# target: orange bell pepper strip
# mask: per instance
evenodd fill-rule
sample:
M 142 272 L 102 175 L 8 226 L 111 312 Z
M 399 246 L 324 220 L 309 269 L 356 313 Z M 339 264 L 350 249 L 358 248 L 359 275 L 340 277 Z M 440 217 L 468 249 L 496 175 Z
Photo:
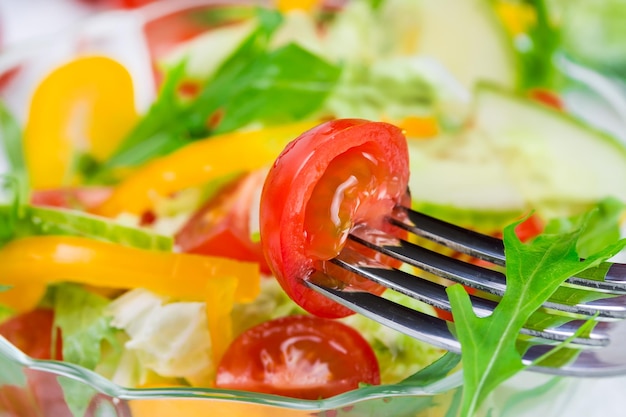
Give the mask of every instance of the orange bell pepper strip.
M 135 171 L 127 178 L 115 187 L 110 198 L 92 212 L 109 217 L 113 217 L 122 213 L 141 214 L 153 207 L 157 200 L 189 187 L 197 186 L 225 175 L 259 169 L 272 164 L 288 143 L 303 132 L 315 126 L 319 122 L 302 122 L 293 124 L 250 131 L 230 133 L 193 142 L 169 155 L 154 160 Z
M 138 116 L 135 106 L 133 82 L 129 73 L 123 65 L 107 57 L 99 56 L 91 56 L 76 59 L 52 71 L 36 89 L 32 98 L 24 134 L 24 150 L 31 186 L 35 189 L 53 188 L 75 185 L 79 181 L 72 171 L 77 156 L 85 153 L 100 161 L 105 160 L 117 147 L 119 143 L 136 123 Z
M 208 281 L 226 278 L 237 278 L 237 284 L 232 300 L 239 302 L 250 302 L 260 293 L 260 273 L 257 264 L 237 261 L 226 258 L 146 250 L 127 247 L 116 244 L 76 236 L 36 236 L 16 239 L 8 243 L 0 249 L 0 284 L 14 287 L 1 294 L 10 298 L 13 291 L 23 286 L 44 285 L 68 281 L 100 287 L 126 289 L 142 288 L 177 299 L 203 301 Z M 35 305 L 14 306 L 19 311 L 29 310 Z
M 410 139 L 422 139 L 433 138 L 439 134 L 439 124 L 436 118 L 431 116 L 426 116 L 422 117 L 418 116 L 409 116 L 398 122 L 394 123 L 404 131 L 405 136 Z

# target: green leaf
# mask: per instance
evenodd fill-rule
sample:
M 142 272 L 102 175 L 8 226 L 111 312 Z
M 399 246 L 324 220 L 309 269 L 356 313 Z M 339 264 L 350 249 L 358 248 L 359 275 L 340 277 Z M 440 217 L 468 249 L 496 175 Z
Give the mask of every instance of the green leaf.
M 222 133 L 231 131 L 254 122 L 275 124 L 301 119 L 320 107 L 334 86 L 341 72 L 340 68 L 329 63 L 296 44 L 288 44 L 261 57 L 248 65 L 237 81 L 237 86 L 232 88 L 227 96 L 220 96 L 212 87 L 219 86 L 218 82 L 212 83 L 206 91 L 214 107 L 222 112 L 223 116 L 214 133 Z M 198 105 L 206 104 L 199 101 Z
M 28 173 L 23 152 L 22 137 L 21 129 L 17 121 L 2 102 L 0 102 L 0 141 L 2 145 L 2 150 L 6 156 L 11 176 L 17 182 L 17 186 L 16 190 L 19 204 L 21 204 L 29 200 L 29 186 Z
M 526 89 L 536 87 L 549 87 L 553 84 L 557 74 L 553 60 L 556 51 L 560 43 L 560 31 L 550 19 L 545 2 L 542 0 L 529 0 L 528 2 L 533 6 L 537 17 L 536 22 L 528 32 L 528 39 L 529 41 L 525 47 L 518 47 L 518 51 L 521 58 L 522 65 L 521 88 Z
M 168 74 L 166 85 L 153 107 L 124 142 L 118 151 L 105 165 L 104 170 L 120 166 L 132 166 L 171 152 L 194 140 L 232 131 L 256 123 L 267 125 L 284 123 L 302 119 L 318 110 L 335 85 L 341 72 L 341 68 L 328 62 L 296 44 L 289 44 L 274 50 L 269 49 L 270 37 L 282 21 L 281 14 L 265 10 L 258 15 L 259 26 L 242 43 L 239 47 L 202 86 L 197 96 L 189 101 L 182 101 L 177 96 L 178 85 L 185 77 L 184 61 Z
M 157 234 L 147 229 L 125 226 L 108 219 L 73 210 L 31 206 L 25 206 L 19 216 L 11 224 L 11 238 L 38 235 L 65 235 L 80 236 L 119 244 L 135 248 L 168 251 L 173 249 L 173 238 Z M 13 208 L 0 205 L 0 225 L 13 215 Z
M 59 284 L 50 289 L 49 299 L 54 311 L 54 326 L 61 329 L 63 344 L 63 357 L 65 361 L 79 365 L 93 370 L 100 361 L 102 344 L 105 341 L 116 347 L 118 342 L 116 336 L 117 330 L 109 325 L 110 317 L 105 315 L 105 309 L 111 301 L 89 291 L 78 285 L 70 284 Z
M 168 71 L 159 96 L 150 109 L 133 130 L 124 140 L 114 154 L 105 164 L 98 176 L 106 176 L 106 169 L 122 166 L 134 166 L 156 157 L 164 155 L 195 139 L 206 137 L 209 133 L 206 125 L 208 117 L 216 110 L 216 106 L 205 107 L 207 101 L 215 100 L 215 97 L 206 97 L 208 93 L 203 90 L 195 101 L 197 104 L 183 102 L 178 95 L 178 86 L 186 78 L 185 59 Z M 259 8 L 257 14 L 258 26 L 220 67 L 212 78 L 205 80 L 204 90 L 214 85 L 213 89 L 218 89 L 217 94 L 228 94 L 229 90 L 239 88 L 241 73 L 245 73 L 247 67 L 266 51 L 270 36 L 278 26 L 282 19 L 280 13 Z
M 178 86 L 185 79 L 185 61 L 183 60 L 168 71 L 160 91 L 158 99 L 154 102 L 148 112 L 139 122 L 125 139 L 110 159 L 106 162 L 105 167 L 136 165 L 148 160 L 156 155 L 166 154 L 169 150 L 184 145 L 180 143 L 182 134 L 181 125 L 178 119 L 182 110 L 179 101 L 177 93 Z M 165 125 L 168 129 L 164 130 Z
M 462 286 L 456 285 L 448 288 L 457 334 L 462 346 L 464 377 L 464 393 L 461 415 L 471 416 L 489 393 L 502 382 L 523 369 L 522 358 L 517 348 L 517 343 L 519 332 L 526 322 L 551 296 L 566 279 L 588 268 L 596 266 L 614 255 L 626 245 L 626 241 L 620 241 L 605 248 L 581 261 L 576 250 L 579 238 L 588 225 L 587 216 L 582 219 L 578 229 L 558 234 L 542 234 L 528 244 L 521 243 L 515 234 L 516 223 L 508 226 L 504 229 L 504 238 L 506 257 L 507 290 L 490 317 L 480 318 L 475 315 L 468 295 Z

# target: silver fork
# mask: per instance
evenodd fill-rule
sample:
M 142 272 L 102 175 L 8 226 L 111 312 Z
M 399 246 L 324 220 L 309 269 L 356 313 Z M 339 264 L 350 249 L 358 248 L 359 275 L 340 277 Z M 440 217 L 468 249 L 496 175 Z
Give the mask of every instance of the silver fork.
M 496 268 L 488 268 L 454 258 L 404 240 L 390 245 L 380 244 L 381 239 L 369 239 L 371 235 L 380 236 L 382 232 L 360 227 L 349 236 L 350 243 L 339 256 L 330 261 L 330 265 L 348 271 L 442 310 L 450 311 L 450 304 L 445 291 L 446 284 L 428 278 L 428 274 L 443 278 L 448 282 L 457 282 L 477 290 L 471 297 L 475 313 L 481 317 L 490 315 L 506 288 L 506 277 L 496 266 L 505 266 L 504 245 L 502 240 L 465 229 L 404 207 L 397 207 L 387 220 L 390 224 L 454 250 L 492 263 Z M 606 376 L 626 374 L 626 269 L 626 264 L 615 263 L 610 266 L 603 282 L 577 277 L 570 277 L 563 285 L 604 297 L 594 301 L 572 304 L 551 299 L 543 305 L 544 313 L 563 323 L 551 328 L 526 327 L 520 333 L 532 346 L 525 352 L 524 361 L 529 365 L 559 343 L 571 338 L 583 323 L 590 318 L 598 322 L 590 333 L 572 338 L 568 347 L 552 355 L 551 362 L 560 366 L 531 366 L 532 370 L 544 373 L 574 376 Z M 346 307 L 384 325 L 438 347 L 458 353 L 462 350 L 460 344 L 453 334 L 454 324 L 443 319 L 417 311 L 370 293 L 330 287 L 313 279 L 305 282 L 310 288 Z M 382 264 L 360 253 L 359 247 L 366 247 L 426 272 L 426 275 L 418 276 Z M 332 267 L 327 270 L 332 275 Z

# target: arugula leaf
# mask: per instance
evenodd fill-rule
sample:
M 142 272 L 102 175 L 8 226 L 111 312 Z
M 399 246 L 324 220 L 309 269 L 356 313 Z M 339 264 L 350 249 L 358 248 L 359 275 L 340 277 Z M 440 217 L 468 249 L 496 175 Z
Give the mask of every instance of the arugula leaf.
M 0 102 L 0 141 L 9 166 L 9 172 L 11 172 L 11 176 L 17 183 L 17 200 L 20 205 L 29 199 L 29 186 L 28 173 L 22 147 L 22 134 L 21 129 L 17 121 L 2 102 Z
M 111 220 L 77 211 L 45 207 L 39 207 L 27 205 L 23 207 L 21 213 L 10 222 L 10 230 L 0 243 L 5 243 L 14 238 L 37 235 L 69 235 L 86 237 L 143 249 L 171 251 L 173 247 L 173 238 L 157 234 L 149 230 L 121 225 Z M 7 222 L 13 215 L 13 207 L 0 205 L 0 224 Z
M 104 170 L 122 166 L 132 166 L 173 151 L 191 141 L 217 134 L 229 132 L 253 123 L 276 124 L 302 119 L 319 109 L 339 78 L 341 69 L 295 44 L 289 44 L 273 50 L 269 48 L 270 37 L 282 21 L 280 13 L 265 10 L 259 14 L 259 26 L 203 85 L 197 96 L 189 101 L 181 101 L 177 96 L 177 86 L 185 77 L 184 61 L 173 68 L 162 92 L 153 107 L 124 142 L 118 151 L 104 166 Z
M 340 68 L 322 59 L 296 44 L 292 43 L 270 52 L 248 66 L 237 81 L 237 87 L 230 90 L 226 96 L 218 95 L 214 88 L 220 89 L 218 82 L 210 84 L 206 91 L 212 105 L 223 113 L 222 119 L 214 130 L 215 134 L 229 132 L 253 122 L 259 122 L 275 124 L 301 119 L 307 116 L 313 111 L 319 108 L 339 78 Z M 195 106 L 206 104 L 199 101 Z
M 177 120 L 181 112 L 177 91 L 179 85 L 185 78 L 185 61 L 183 60 L 168 71 L 160 91 L 158 99 L 153 103 L 148 112 L 133 129 L 106 163 L 107 167 L 139 164 L 151 158 L 155 155 L 162 155 L 186 143 L 182 137 L 183 133 L 180 129 L 180 124 Z M 165 125 L 169 129 L 163 130 Z
M 50 288 L 47 297 L 54 311 L 54 328 L 60 328 L 63 341 L 63 357 L 65 361 L 93 370 L 100 361 L 102 343 L 106 341 L 112 346 L 122 349 L 116 337 L 118 330 L 110 326 L 110 317 L 105 314 L 105 310 L 110 301 L 106 298 L 91 292 L 78 285 L 72 284 L 60 284 Z
M 149 111 L 125 139 L 115 153 L 104 165 L 103 170 L 121 166 L 133 166 L 175 150 L 191 140 L 205 137 L 209 134 L 206 124 L 209 116 L 216 110 L 204 108 L 204 104 L 200 104 L 195 107 L 190 103 L 180 101 L 177 89 L 186 76 L 184 60 L 167 72 L 165 82 L 157 99 Z M 205 81 L 206 87 L 216 83 L 224 90 L 217 92 L 222 94 L 233 88 L 237 88 L 240 75 L 250 63 L 254 61 L 266 51 L 270 37 L 283 19 L 279 12 L 259 8 L 257 12 L 258 26 L 219 68 L 213 77 Z M 206 101 L 212 97 L 202 99 L 207 94 L 202 90 L 195 102 Z
M 461 414 L 470 417 L 489 393 L 502 382 L 523 369 L 522 357 L 517 348 L 517 342 L 519 331 L 535 311 L 541 307 L 567 278 L 587 269 L 598 265 L 620 251 L 626 244 L 626 240 L 622 240 L 607 247 L 581 261 L 576 250 L 577 242 L 587 225 L 587 216 L 582 219 L 578 229 L 558 234 L 542 234 L 528 244 L 524 244 L 516 237 L 514 229 L 520 222 L 507 226 L 504 231 L 504 239 L 507 258 L 506 272 L 507 278 L 507 290 L 492 315 L 481 319 L 475 315 L 468 295 L 462 286 L 455 285 L 448 288 L 457 334 L 462 346 L 464 374 L 464 390 Z

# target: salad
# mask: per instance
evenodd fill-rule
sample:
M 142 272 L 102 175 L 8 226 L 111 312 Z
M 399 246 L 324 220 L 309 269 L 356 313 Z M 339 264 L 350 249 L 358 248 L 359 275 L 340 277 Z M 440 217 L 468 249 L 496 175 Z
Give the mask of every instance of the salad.
M 139 37 L 144 59 L 141 69 L 111 55 L 80 53 L 35 78 L 18 65 L 0 77 L 0 132 L 7 165 L 0 219 L 0 335 L 31 358 L 62 361 L 90 370 L 120 386 L 141 389 L 177 387 L 214 388 L 316 401 L 380 385 L 423 387 L 463 370 L 463 386 L 444 405 L 412 401 L 396 414 L 488 415 L 495 406 L 488 395 L 523 368 L 515 342 L 518 331 L 502 324 L 545 319 L 537 310 L 571 274 L 599 269 L 625 245 L 619 238 L 626 192 L 626 150 L 614 118 L 592 125 L 583 105 L 591 102 L 619 115 L 624 66 L 612 49 L 604 55 L 578 41 L 578 8 L 557 1 L 467 0 L 452 7 L 443 1 L 383 0 L 325 2 L 284 0 L 272 8 L 238 4 L 190 8 L 152 20 Z M 447 286 L 453 310 L 441 310 L 350 276 L 332 276 L 334 284 L 371 292 L 454 323 L 464 351 L 458 356 L 396 332 L 349 311 L 305 288 L 301 278 L 319 273 L 344 248 L 346 234 L 363 224 L 384 228 L 380 221 L 397 203 L 487 234 L 503 237 L 511 264 L 520 265 L 518 276 L 507 271 L 511 289 L 501 300 L 502 311 L 483 321 L 474 316 L 466 293 L 476 290 L 431 278 Z M 97 415 L 93 392 L 85 394 L 73 381 L 44 377 L 34 372 L 23 383 L 0 386 L 0 412 L 12 416 L 33 415 L 36 409 L 56 415 Z M 476 345 L 470 337 L 478 328 L 507 342 L 497 347 L 490 338 Z M 12 95 L 29 78 L 34 87 L 24 103 Z M 428 242 L 419 243 L 469 262 L 481 262 Z M 138 406 L 128 411 L 134 416 L 159 415 L 156 408 Z M 605 1 L 598 10 L 625 10 L 619 1 Z M 547 264 L 538 264 L 535 252 L 549 253 Z M 531 284 L 522 289 L 515 285 L 530 276 Z

